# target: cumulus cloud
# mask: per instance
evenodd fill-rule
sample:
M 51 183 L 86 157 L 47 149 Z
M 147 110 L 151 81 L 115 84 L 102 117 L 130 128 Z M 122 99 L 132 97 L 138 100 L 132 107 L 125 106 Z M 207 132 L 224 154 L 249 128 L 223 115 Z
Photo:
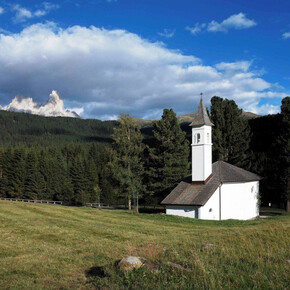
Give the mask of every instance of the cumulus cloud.
M 34 18 L 41 17 L 47 14 L 52 10 L 60 8 L 59 7 L 59 5 L 48 2 L 42 2 L 41 7 L 41 9 L 36 9 L 38 10 L 33 11 L 21 6 L 18 4 L 12 6 L 12 11 L 16 12 L 15 13 L 14 20 L 16 22 L 23 22 L 29 19 Z
M 261 98 L 284 97 L 284 93 L 276 92 L 272 85 L 251 69 L 251 61 L 243 61 L 228 63 L 222 62 L 214 66 L 204 65 L 200 59 L 192 55 L 184 55 L 181 51 L 167 49 L 164 44 L 151 42 L 125 30 L 107 30 L 102 28 L 75 26 L 63 29 L 52 23 L 30 25 L 18 34 L 0 34 L 0 95 L 1 105 L 7 105 L 15 95 L 21 95 L 33 97 L 37 102 L 44 102 L 48 93 L 53 89 L 58 90 L 63 97 L 66 108 L 79 112 L 84 118 L 97 118 L 104 119 L 115 118 L 120 112 L 129 113 L 135 117 L 159 118 L 163 108 L 172 108 L 179 114 L 189 113 L 195 110 L 198 102 L 200 92 L 204 93 L 206 105 L 210 99 L 213 95 L 234 99 L 245 111 L 254 103 L 258 104 Z
M 158 33 L 160 36 L 168 38 L 172 38 L 175 34 L 175 29 L 169 29 L 165 28 L 163 31 Z
M 220 23 L 214 20 L 209 23 L 201 23 L 203 24 L 196 23 L 194 27 L 190 27 L 188 25 L 185 29 L 191 32 L 191 34 L 195 35 L 203 31 L 216 32 L 227 32 L 231 29 L 237 29 L 235 30 L 246 29 L 254 26 L 258 24 L 252 19 L 247 18 L 245 14 L 243 13 L 238 13 L 240 14 L 236 14 L 232 15 L 226 19 L 221 22 Z
M 220 31 L 222 32 L 226 32 L 230 29 L 246 29 L 254 26 L 258 24 L 254 20 L 250 19 L 248 19 L 244 13 L 240 13 L 238 14 L 233 15 L 219 23 L 215 21 L 211 21 L 208 25 L 208 31 L 216 32 Z
M 279 113 L 280 111 L 280 106 L 276 106 L 271 104 L 266 104 L 261 106 L 260 107 L 256 101 L 255 103 L 251 104 L 248 108 L 249 111 L 256 114 L 260 115 L 275 114 Z
M 0 6 L 0 15 L 4 13 L 4 8 Z
M 285 39 L 289 39 L 290 37 L 290 32 L 286 32 L 281 36 Z

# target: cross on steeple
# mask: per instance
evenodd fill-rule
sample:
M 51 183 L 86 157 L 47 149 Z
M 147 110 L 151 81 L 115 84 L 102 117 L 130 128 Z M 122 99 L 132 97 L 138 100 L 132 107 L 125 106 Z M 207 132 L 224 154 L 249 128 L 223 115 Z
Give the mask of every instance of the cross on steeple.
M 200 94 L 201 98 L 202 101 L 203 94 L 202 91 Z

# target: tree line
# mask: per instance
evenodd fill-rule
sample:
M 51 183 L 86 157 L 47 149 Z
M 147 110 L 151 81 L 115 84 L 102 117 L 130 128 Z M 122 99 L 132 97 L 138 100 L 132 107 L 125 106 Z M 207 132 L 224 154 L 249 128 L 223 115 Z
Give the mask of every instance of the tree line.
M 54 145 L 35 146 L 24 142 L 16 146 L 1 146 L 0 151 L 0 196 L 7 197 L 53 200 L 61 200 L 68 204 L 82 205 L 88 202 L 99 202 L 111 204 L 127 204 L 130 209 L 133 200 L 138 195 L 142 202 L 149 204 L 157 204 L 181 179 L 190 173 L 190 150 L 191 134 L 188 126 L 181 126 L 187 130 L 182 130 L 173 109 L 165 109 L 162 116 L 161 120 L 153 122 L 153 130 L 149 138 L 143 134 L 140 127 L 135 120 L 128 115 L 121 115 L 119 122 L 114 124 L 114 128 L 107 128 L 111 134 L 106 135 L 113 140 L 112 144 L 96 142 L 66 144 L 65 142 Z M 289 194 L 289 147 L 290 131 L 289 117 L 290 97 L 282 99 L 281 114 L 271 115 L 248 120 L 242 116 L 242 112 L 232 100 L 223 99 L 219 97 L 211 98 L 210 117 L 215 126 L 213 128 L 213 161 L 222 160 L 264 176 L 261 186 L 262 202 L 283 203 L 290 199 Z

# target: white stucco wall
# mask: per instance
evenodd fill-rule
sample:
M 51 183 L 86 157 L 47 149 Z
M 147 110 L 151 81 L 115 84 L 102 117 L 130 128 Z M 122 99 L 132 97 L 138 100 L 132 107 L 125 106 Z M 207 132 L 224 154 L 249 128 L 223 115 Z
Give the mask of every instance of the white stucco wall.
M 204 206 L 200 207 L 199 210 L 199 217 L 200 219 L 211 220 L 219 220 L 219 188 L 218 188 Z
M 222 184 L 214 193 L 204 206 L 200 207 L 188 206 L 166 206 L 166 214 L 208 220 L 218 220 L 234 219 L 245 220 L 253 218 L 259 215 L 258 200 L 259 188 L 259 184 L 258 180 L 253 182 L 241 183 L 230 183 Z M 219 213 L 221 208 L 221 214 Z
M 222 185 L 221 204 L 221 220 L 230 219 L 236 219 L 245 220 L 250 219 L 259 215 L 258 202 L 259 184 L 258 180 L 253 182 L 241 183 L 227 183 Z
M 171 215 L 180 216 L 182 217 L 197 218 L 198 210 L 198 208 L 193 206 L 173 206 L 170 205 L 166 206 L 166 214 Z
M 212 145 L 211 126 L 204 126 L 196 128 L 192 127 L 192 181 L 203 181 L 207 179 L 212 172 Z M 200 138 L 198 143 L 195 135 L 199 134 Z

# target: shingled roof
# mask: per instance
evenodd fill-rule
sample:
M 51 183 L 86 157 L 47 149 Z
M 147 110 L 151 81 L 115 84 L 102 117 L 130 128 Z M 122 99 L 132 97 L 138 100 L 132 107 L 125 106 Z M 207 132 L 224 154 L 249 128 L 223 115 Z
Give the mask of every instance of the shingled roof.
M 199 104 L 198 111 L 195 113 L 194 113 L 192 117 L 193 119 L 192 123 L 189 125 L 193 127 L 206 125 L 210 126 L 214 126 L 213 125 L 208 116 L 206 109 L 203 104 L 202 99 L 201 99 Z
M 161 203 L 165 205 L 194 205 L 203 206 L 209 199 L 219 186 L 219 185 L 223 183 L 238 182 L 244 182 L 257 181 L 263 179 L 256 174 L 250 172 L 245 170 L 222 161 L 218 161 L 212 164 L 212 176 L 209 181 L 205 184 L 196 184 L 191 182 L 191 175 L 187 177 L 176 186 L 171 192 Z

